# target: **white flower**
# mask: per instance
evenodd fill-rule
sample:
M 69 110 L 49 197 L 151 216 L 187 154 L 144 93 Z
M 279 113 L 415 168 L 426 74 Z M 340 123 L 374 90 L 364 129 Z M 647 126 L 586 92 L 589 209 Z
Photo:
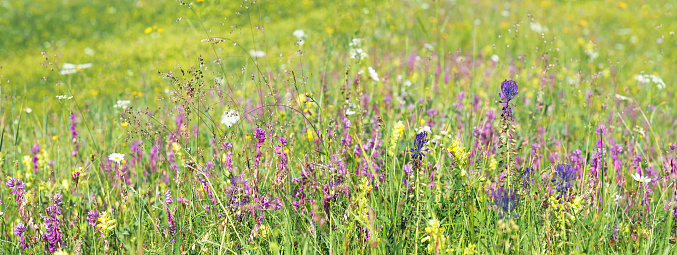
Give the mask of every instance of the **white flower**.
M 372 79 L 376 81 L 380 81 L 379 76 L 378 78 L 378 74 L 371 66 L 369 67 L 368 68 L 369 74 Z
M 234 110 L 232 109 L 227 112 L 223 112 L 225 113 L 221 116 L 221 121 L 220 123 L 225 125 L 226 127 L 230 127 L 234 125 L 240 119 L 239 114 Z
M 426 126 L 416 129 L 416 133 L 418 134 L 422 132 L 424 132 L 431 133 L 431 129 L 430 127 L 426 125 Z
M 491 56 L 491 60 L 496 63 L 499 61 L 499 56 L 494 54 L 494 55 Z
M 108 158 L 111 161 L 115 161 L 113 162 L 119 163 L 124 160 L 124 154 L 117 153 L 113 153 L 109 155 Z
M 117 108 L 126 109 L 131 103 L 131 101 L 127 100 L 117 100 L 116 104 L 112 107 Z
M 369 56 L 360 48 L 356 48 L 358 49 L 350 49 L 350 57 L 354 59 L 359 59 L 361 60 Z
M 80 64 L 64 63 L 60 71 L 60 74 L 63 75 L 75 73 L 79 70 L 87 68 L 91 68 L 93 66 L 92 63 Z
M 441 130 L 441 134 L 443 135 L 447 135 L 450 133 L 446 130 Z
M 651 181 L 651 179 L 647 177 L 641 175 L 637 173 L 633 174 L 630 176 L 635 180 L 639 182 L 646 183 L 652 182 Z
M 56 98 L 60 100 L 66 100 L 74 98 L 72 97 L 74 96 L 61 95 L 57 95 Z
M 250 56 L 255 57 L 253 58 L 258 58 L 265 57 L 266 53 L 264 51 L 258 50 L 250 50 L 249 52 Z
M 401 81 L 403 78 L 403 76 L 401 75 L 397 75 L 396 79 L 397 77 L 397 81 Z
M 301 39 L 305 38 L 307 36 L 303 30 L 298 29 L 293 32 L 293 36 L 294 36 L 298 39 L 300 40 Z
M 95 54 L 95 51 L 92 49 L 88 47 L 84 49 L 85 54 L 90 55 L 90 56 Z
M 24 109 L 26 113 L 31 113 L 32 111 L 32 109 L 28 107 L 27 107 Z
M 403 83 L 405 84 L 403 85 L 408 87 L 412 85 L 412 82 L 409 80 L 407 80 Z
M 293 36 L 295 36 L 296 37 L 298 41 L 297 41 L 299 45 L 303 45 L 304 44 L 304 40 L 303 39 L 307 36 L 303 30 L 298 29 L 293 32 Z
M 636 80 L 637 80 L 641 83 L 651 83 L 656 84 L 657 88 L 660 89 L 664 89 L 666 86 L 665 82 L 658 76 L 654 75 L 643 75 L 641 74 L 636 76 Z
M 357 112 L 354 110 L 358 107 L 357 106 L 355 103 L 352 103 L 348 104 L 347 108 L 345 112 L 345 114 L 348 116 L 353 115 Z
M 615 97 L 620 100 L 626 101 L 630 101 L 632 99 L 629 97 L 623 96 L 619 94 L 616 94 Z
M 350 47 L 359 47 L 361 45 L 362 39 L 360 38 L 354 38 L 349 44 Z
M 530 28 L 534 31 L 538 33 L 543 33 L 548 32 L 548 28 L 544 26 L 539 23 L 535 22 L 533 22 L 530 24 Z
M 424 46 L 424 48 L 430 50 L 428 51 L 433 51 L 433 49 L 434 49 L 432 44 L 428 43 L 425 43 Z
M 429 142 L 434 143 L 435 143 L 435 144 L 439 142 L 439 141 L 442 137 L 443 136 L 435 135 L 434 135 L 433 139 Z

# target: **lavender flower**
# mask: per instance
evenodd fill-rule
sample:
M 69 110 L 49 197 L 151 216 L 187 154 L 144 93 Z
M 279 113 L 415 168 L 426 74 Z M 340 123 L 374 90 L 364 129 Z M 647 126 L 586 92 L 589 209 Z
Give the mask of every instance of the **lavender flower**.
M 422 160 L 422 158 L 428 150 L 427 147 L 425 150 L 424 147 L 428 142 L 428 138 L 426 140 L 427 132 L 421 132 L 416 135 L 416 137 L 414 143 L 414 147 L 410 151 L 412 154 L 412 158 L 415 160 Z

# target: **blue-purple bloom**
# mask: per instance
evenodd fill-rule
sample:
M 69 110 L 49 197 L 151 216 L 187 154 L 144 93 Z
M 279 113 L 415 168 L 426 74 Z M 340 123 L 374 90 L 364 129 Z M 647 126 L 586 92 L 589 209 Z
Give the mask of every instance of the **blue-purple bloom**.
M 567 195 L 570 190 L 573 186 L 572 181 L 576 178 L 574 169 L 571 165 L 559 164 L 555 168 L 555 178 L 551 179 L 560 197 Z
M 421 132 L 416 135 L 416 137 L 414 143 L 414 147 L 410 151 L 412 154 L 412 158 L 415 160 L 422 160 L 422 158 L 428 150 L 427 147 L 425 150 L 424 147 L 428 141 L 426 132 Z
M 512 110 L 510 102 L 518 93 L 518 87 L 515 81 L 511 80 L 505 80 L 501 85 L 501 91 L 499 95 L 502 99 L 498 102 L 503 104 L 502 111 L 502 115 L 503 119 L 507 120 L 508 119 L 513 120 Z M 511 105 L 514 106 L 514 104 Z
M 504 218 L 512 214 L 512 212 L 519 204 L 520 197 L 515 190 L 507 188 L 500 187 L 493 192 L 493 201 L 499 209 L 499 217 Z M 519 217 L 516 213 L 513 217 Z

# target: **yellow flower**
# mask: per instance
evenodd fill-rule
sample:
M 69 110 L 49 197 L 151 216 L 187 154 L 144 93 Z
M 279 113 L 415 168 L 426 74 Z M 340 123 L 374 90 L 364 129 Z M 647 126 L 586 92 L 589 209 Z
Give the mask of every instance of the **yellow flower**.
M 130 124 L 128 122 L 124 122 L 120 124 L 122 125 L 120 126 L 125 127 L 126 127 Z
M 173 143 L 172 144 L 172 150 L 175 152 L 177 152 L 181 150 L 181 148 L 180 144 L 179 144 L 175 142 Z
M 58 138 L 57 134 L 56 136 L 55 134 L 53 137 L 52 135 L 52 140 L 57 140 Z
M 58 250 L 54 253 L 52 254 L 54 255 L 68 255 L 68 253 L 62 250 Z
M 477 251 L 475 249 L 476 246 L 473 244 L 469 244 L 467 248 L 465 248 L 463 253 L 464 255 L 473 254 L 477 254 Z
M 588 23 L 586 20 L 581 19 L 578 21 L 578 25 L 582 26 L 583 27 L 587 27 Z
M 109 212 L 107 211 L 101 215 L 99 219 L 98 218 L 99 223 L 97 227 L 101 233 L 105 236 L 112 230 L 116 227 L 116 220 L 112 219 Z
M 146 30 L 145 28 L 144 33 L 148 34 L 152 32 L 154 30 L 150 27 L 146 28 Z
M 312 140 L 313 138 L 313 134 L 312 130 L 308 130 L 306 135 L 309 140 Z

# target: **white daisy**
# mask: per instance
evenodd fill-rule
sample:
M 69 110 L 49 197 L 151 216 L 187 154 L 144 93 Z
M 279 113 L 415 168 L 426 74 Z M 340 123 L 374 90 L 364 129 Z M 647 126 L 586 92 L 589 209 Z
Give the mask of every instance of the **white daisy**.
M 635 180 L 639 182 L 646 183 L 652 182 L 651 181 L 651 179 L 647 177 L 641 175 L 637 173 L 633 174 L 630 176 Z
M 61 95 L 57 95 L 56 98 L 60 100 L 66 100 L 74 98 L 72 97 L 74 96 Z
M 124 154 L 117 153 L 113 153 L 108 156 L 108 159 L 117 163 L 119 163 L 124 160 Z

